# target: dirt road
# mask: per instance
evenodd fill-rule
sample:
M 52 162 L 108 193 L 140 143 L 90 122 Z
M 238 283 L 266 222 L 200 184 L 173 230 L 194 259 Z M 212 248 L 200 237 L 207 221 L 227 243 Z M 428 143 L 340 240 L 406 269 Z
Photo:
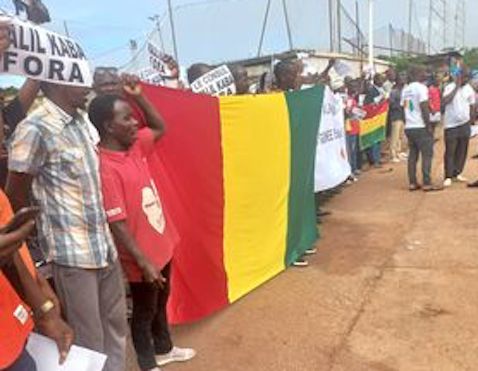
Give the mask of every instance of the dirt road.
M 364 174 L 356 185 L 348 188 L 326 206 L 334 213 L 323 224 L 318 254 L 310 259 L 311 265 L 306 269 L 292 268 L 258 289 L 231 307 L 198 324 L 174 328 L 176 344 L 195 347 L 200 355 L 191 363 L 166 367 L 167 371 L 292 371 L 431 370 L 435 371 L 478 370 L 478 248 L 477 241 L 478 190 L 470 190 L 460 183 L 441 193 L 427 194 L 421 192 L 409 193 L 406 189 L 405 163 L 391 166 L 392 172 L 373 170 Z M 471 178 L 478 177 L 478 160 L 469 160 L 465 174 Z M 435 161 L 435 173 L 441 177 L 441 160 Z M 476 141 L 472 146 L 472 154 L 478 149 Z

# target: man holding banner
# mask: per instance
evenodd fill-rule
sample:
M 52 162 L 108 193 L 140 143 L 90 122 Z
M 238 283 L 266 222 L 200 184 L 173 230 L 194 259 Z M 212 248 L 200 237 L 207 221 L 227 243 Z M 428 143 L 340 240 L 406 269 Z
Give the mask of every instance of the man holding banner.
M 89 117 L 100 133 L 100 169 L 106 210 L 111 229 L 119 248 L 121 263 L 128 279 L 133 301 L 132 334 L 141 370 L 160 371 L 157 367 L 175 361 L 186 361 L 195 356 L 194 350 L 174 347 L 171 340 L 166 312 L 170 286 L 170 267 L 176 240 L 169 218 L 163 210 L 158 191 L 144 158 L 149 157 L 154 150 L 154 146 L 164 133 L 163 119 L 142 92 L 141 86 L 134 82 L 130 85 L 125 85 L 125 90 L 144 115 L 148 127 L 138 130 L 139 123 L 133 116 L 133 109 L 121 95 L 100 95 L 90 104 Z

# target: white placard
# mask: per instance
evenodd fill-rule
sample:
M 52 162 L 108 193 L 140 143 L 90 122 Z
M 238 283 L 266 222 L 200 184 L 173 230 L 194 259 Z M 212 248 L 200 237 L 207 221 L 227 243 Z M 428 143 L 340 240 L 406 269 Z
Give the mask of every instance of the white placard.
M 348 159 L 346 144 L 346 137 L 344 121 L 344 108 L 342 100 L 339 96 L 335 96 L 329 87 L 325 87 L 321 119 L 318 136 L 316 156 L 315 175 L 315 192 L 322 191 L 333 188 L 344 182 L 351 173 L 351 168 Z
M 30 22 L 24 22 L 17 18 L 11 17 L 10 47 L 4 53 L 0 61 L 0 73 L 19 75 L 34 79 L 76 86 L 92 86 L 92 75 L 89 63 L 83 50 L 79 44 L 72 39 L 55 33 L 38 26 Z
M 102 371 L 106 361 L 106 355 L 73 345 L 64 364 L 60 366 L 59 363 L 59 354 L 57 346 L 55 342 L 48 338 L 38 334 L 32 333 L 29 338 L 26 348 L 36 363 L 37 371 Z
M 163 86 L 165 81 L 159 72 L 151 68 L 146 68 L 139 71 L 138 74 L 139 79 L 144 82 L 150 84 L 157 86 Z
M 225 65 L 222 65 L 207 73 L 199 78 L 193 82 L 190 86 L 193 92 L 198 93 L 202 93 L 217 96 L 232 95 L 236 93 L 236 88 L 234 78 L 229 68 Z
M 148 42 L 148 46 L 149 60 L 151 68 L 159 73 L 163 77 L 172 77 L 172 72 L 169 67 L 164 61 L 165 54 L 158 48 L 150 42 Z

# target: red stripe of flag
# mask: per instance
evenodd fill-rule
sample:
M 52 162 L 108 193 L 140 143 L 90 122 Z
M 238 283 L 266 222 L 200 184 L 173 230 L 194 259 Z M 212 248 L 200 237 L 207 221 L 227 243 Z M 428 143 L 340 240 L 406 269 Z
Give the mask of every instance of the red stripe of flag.
M 150 86 L 144 86 L 144 92 L 165 119 L 167 132 L 157 145 L 157 153 L 161 159 L 151 159 L 150 165 L 164 203 L 174 221 L 180 240 L 173 259 L 172 288 L 169 304 L 169 321 L 174 324 L 194 321 L 222 308 L 228 304 L 227 283 L 223 255 L 223 227 L 224 205 L 223 167 L 219 107 L 219 102 L 217 98 Z

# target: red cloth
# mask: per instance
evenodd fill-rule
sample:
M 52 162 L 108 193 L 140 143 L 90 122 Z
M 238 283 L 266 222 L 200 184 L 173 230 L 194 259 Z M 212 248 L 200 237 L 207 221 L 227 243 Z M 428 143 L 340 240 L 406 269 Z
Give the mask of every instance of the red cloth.
M 227 280 L 224 268 L 223 245 L 223 212 L 224 198 L 219 108 L 217 98 L 172 89 L 143 85 L 144 92 L 163 117 L 166 124 L 165 136 L 156 143 L 155 153 L 148 158 L 150 169 L 165 205 L 166 214 L 170 213 L 180 239 L 174 253 L 172 268 L 171 293 L 168 303 L 168 319 L 171 324 L 190 322 L 197 320 L 225 307 L 228 303 Z M 141 119 L 144 126 L 144 116 L 140 110 L 136 109 L 136 117 Z
M 430 86 L 429 89 L 429 105 L 431 113 L 435 113 L 440 112 L 441 108 L 441 94 L 439 88 L 434 86 Z
M 360 122 L 359 120 L 347 119 L 346 131 L 348 135 L 359 135 L 360 133 Z M 349 116 L 351 114 L 353 109 L 358 107 L 358 103 L 357 100 L 353 97 L 349 96 L 347 99 L 346 104 L 346 112 Z
M 21 300 L 13 289 L 4 275 L 0 272 L 0 327 L 1 331 L 0 340 L 0 369 L 3 369 L 11 365 L 18 358 L 22 351 L 29 335 L 33 328 L 33 322 L 30 315 L 30 310 Z
M 163 211 L 161 200 L 146 161 L 146 157 L 154 151 L 154 141 L 153 132 L 147 128 L 138 131 L 138 138 L 131 148 L 126 152 L 112 151 L 100 147 L 100 167 L 105 207 L 109 223 L 125 220 L 129 231 L 133 235 L 138 246 L 149 260 L 160 270 L 172 259 L 174 245 L 174 239 L 168 231 L 169 227 L 167 218 Z M 138 282 L 142 281 L 143 274 L 136 261 L 122 246 L 118 245 L 119 254 L 125 274 L 130 282 Z

